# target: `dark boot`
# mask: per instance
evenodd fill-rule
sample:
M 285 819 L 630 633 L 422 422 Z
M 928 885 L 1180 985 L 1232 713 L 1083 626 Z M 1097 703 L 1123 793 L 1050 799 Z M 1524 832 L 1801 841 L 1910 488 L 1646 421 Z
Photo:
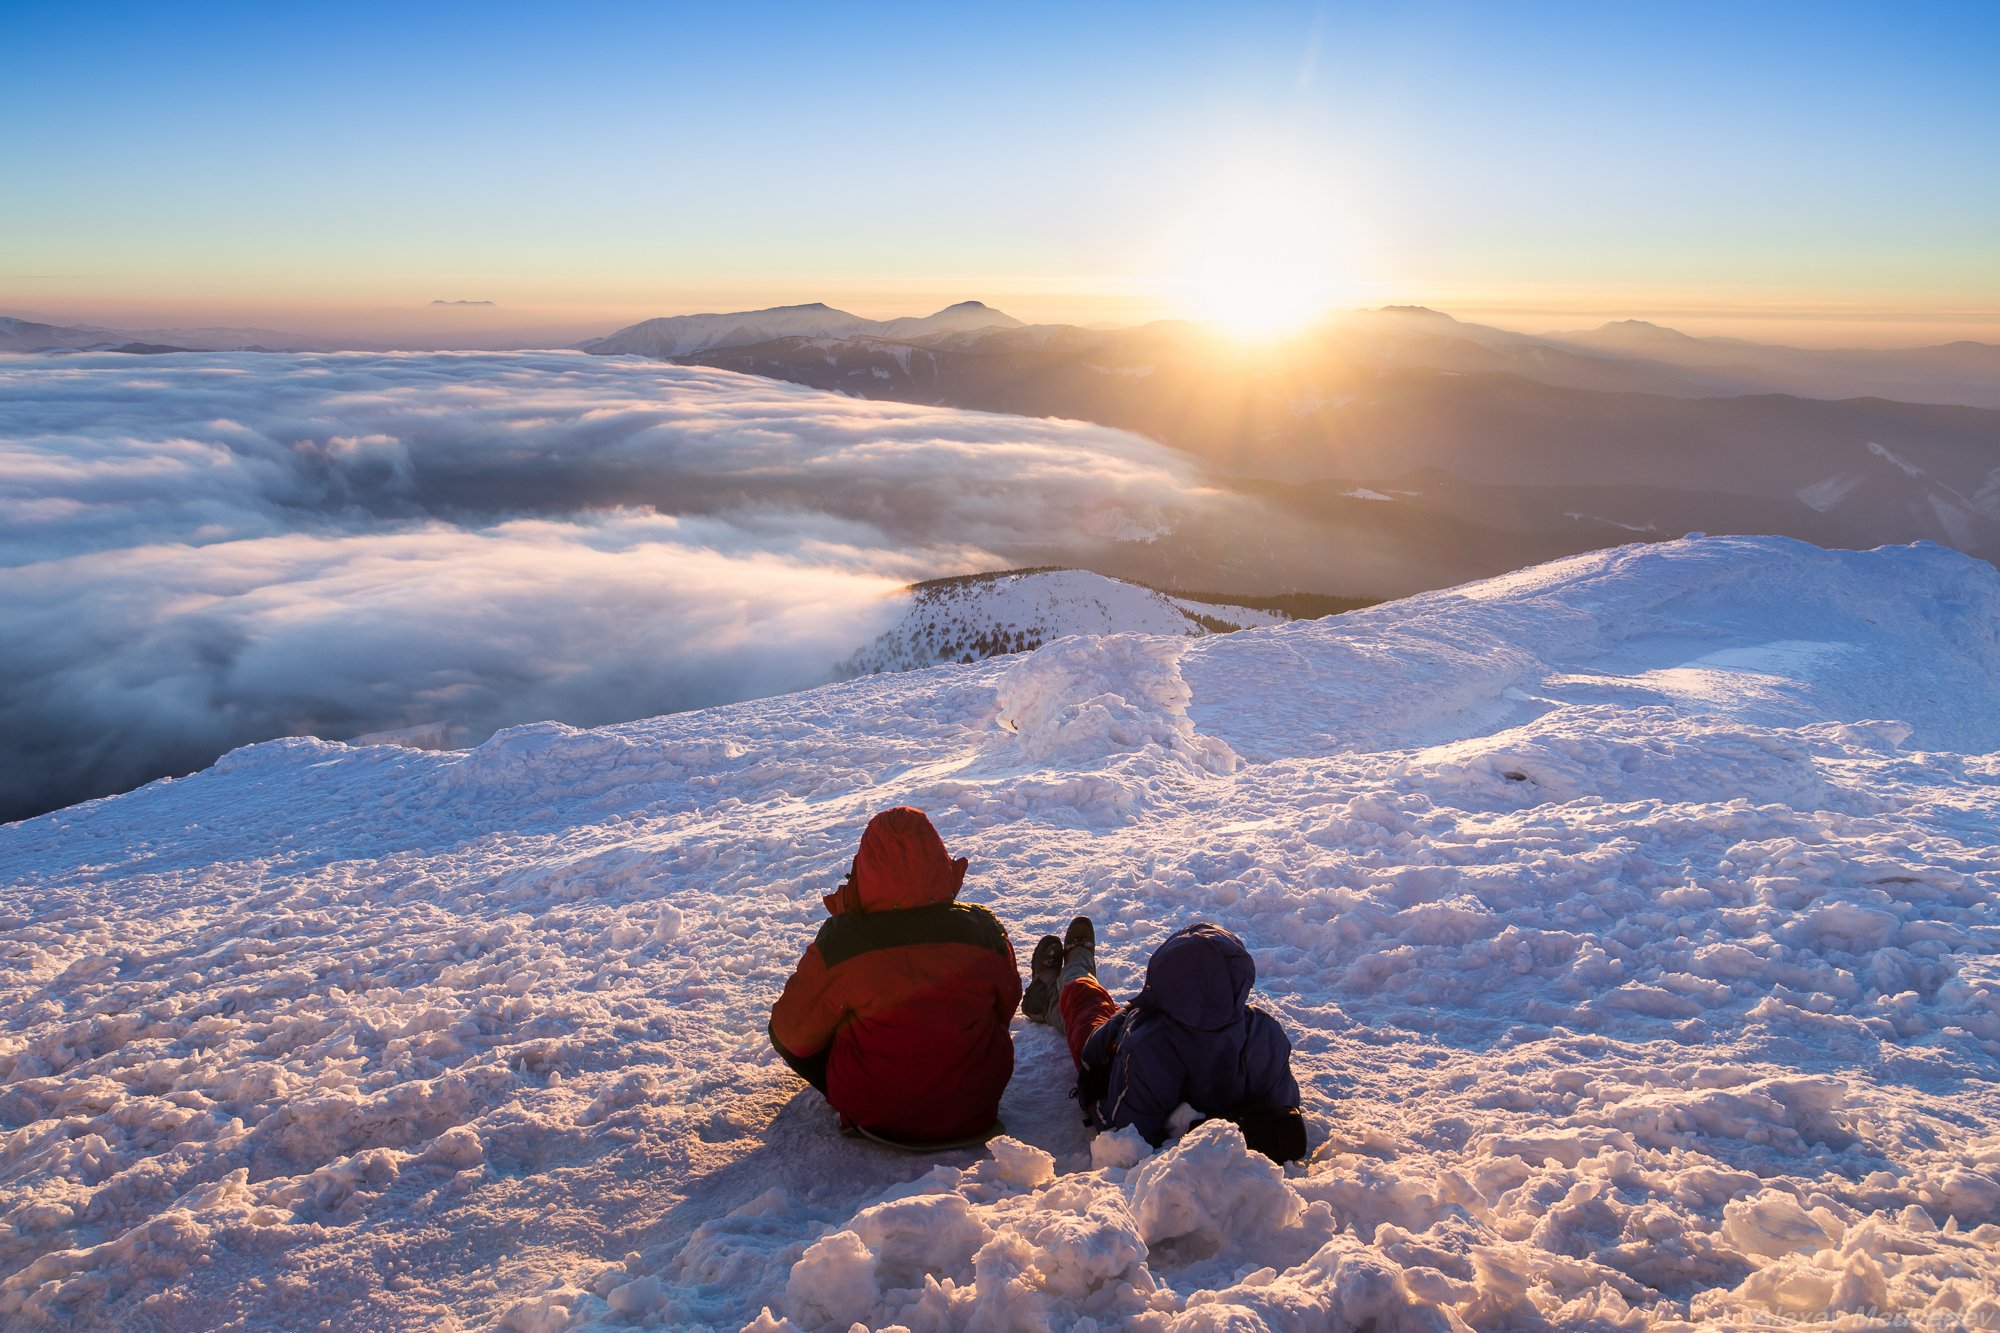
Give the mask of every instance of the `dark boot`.
M 1039 940 L 1031 959 L 1030 983 L 1022 1000 L 1021 1008 L 1025 1018 L 1046 1024 L 1053 1023 L 1059 977 L 1064 965 L 1064 942 L 1053 934 Z
M 1093 924 L 1087 916 L 1080 915 L 1071 920 L 1062 942 L 1062 960 L 1056 983 L 1057 993 L 1070 982 L 1084 976 L 1095 977 L 1095 933 Z

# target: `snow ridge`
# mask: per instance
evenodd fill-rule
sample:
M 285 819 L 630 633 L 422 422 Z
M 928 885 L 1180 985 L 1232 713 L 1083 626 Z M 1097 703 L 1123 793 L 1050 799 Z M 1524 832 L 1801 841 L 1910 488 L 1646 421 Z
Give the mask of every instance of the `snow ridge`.
M 1065 636 L 1131 633 L 1197 636 L 1281 623 L 1283 616 L 1251 608 L 1190 602 L 1130 583 L 1072 569 L 1041 569 L 972 575 L 931 581 L 913 586 L 910 609 L 895 624 L 838 669 L 840 677 L 917 669 L 945 663 L 970 663 L 990 656 L 1028 651 Z

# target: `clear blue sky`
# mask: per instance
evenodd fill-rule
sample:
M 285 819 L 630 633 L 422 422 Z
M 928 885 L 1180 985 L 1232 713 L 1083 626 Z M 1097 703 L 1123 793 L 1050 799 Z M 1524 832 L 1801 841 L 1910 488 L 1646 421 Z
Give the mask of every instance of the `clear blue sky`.
M 0 308 L 401 305 L 437 296 L 494 299 L 521 308 L 688 308 L 823 297 L 884 312 L 970 294 L 1053 318 L 1170 307 L 1183 224 L 1235 195 L 1306 210 L 1356 297 L 1587 306 L 1620 300 L 1974 310 L 2000 306 L 2000 5 L 1483 3 L 1222 5 L 898 5 L 34 6 L 6 0 L 0 108 L 12 128 L 0 152 Z

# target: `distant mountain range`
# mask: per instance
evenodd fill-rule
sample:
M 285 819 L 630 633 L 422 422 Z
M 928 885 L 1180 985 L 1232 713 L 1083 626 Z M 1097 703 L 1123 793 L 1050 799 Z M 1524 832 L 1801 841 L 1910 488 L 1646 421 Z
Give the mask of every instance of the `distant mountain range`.
M 0 352 L 30 352 L 80 350 L 102 350 L 159 353 L 194 351 L 315 351 L 336 350 L 335 342 L 271 329 L 216 327 L 183 327 L 124 329 L 90 325 L 56 325 L 0 315 Z
M 796 339 L 895 343 L 944 336 L 1024 327 L 1021 322 L 976 301 L 965 301 L 927 316 L 873 321 L 817 303 L 724 314 L 699 314 L 651 319 L 582 345 L 584 350 L 599 354 L 633 354 L 658 358 L 681 358 L 699 353 Z
M 1417 306 L 1351 313 L 1291 340 L 1247 347 L 1193 324 L 1167 322 L 1114 330 L 1023 324 L 974 301 L 923 318 L 873 322 L 821 305 L 650 320 L 584 346 L 595 354 L 629 353 L 777 378 L 861 397 L 1086 420 L 1143 434 L 1194 455 L 1217 480 L 1266 504 L 1256 532 L 1181 533 L 1113 574 L 1150 580 L 1222 580 L 1227 587 L 1311 587 L 1337 569 L 1339 590 L 1388 596 L 1503 571 L 1575 551 L 1692 531 L 1776 533 L 1843 547 L 1932 539 L 1990 559 L 2000 556 L 2000 347 L 1970 342 L 1903 350 L 1813 350 L 1693 336 L 1634 320 L 1566 334 L 1528 335 L 1466 322 Z
M 1816 398 L 1881 397 L 1903 402 L 2000 408 L 2000 345 L 1964 341 L 1909 349 L 1810 349 L 1689 335 L 1641 320 L 1623 320 L 1584 330 L 1532 335 L 1469 322 L 1422 306 L 1346 312 L 1306 334 L 1258 349 L 1253 356 L 1264 369 L 1322 375 L 1340 370 L 1422 369 L 1437 372 L 1510 374 L 1552 387 L 1686 397 L 1717 397 L 1777 393 Z M 978 301 L 965 301 L 928 316 L 873 321 L 818 303 L 742 312 L 687 315 L 648 320 L 579 346 L 587 352 L 681 359 L 732 353 L 736 363 L 782 369 L 790 353 L 821 361 L 829 349 L 849 354 L 833 375 L 817 370 L 814 380 L 875 378 L 876 363 L 852 360 L 857 351 L 897 362 L 887 381 L 911 392 L 951 393 L 950 369 L 933 356 L 1018 357 L 1029 350 L 1060 359 L 1099 358 L 1095 372 L 1145 378 L 1161 354 L 1242 359 L 1244 352 L 1199 324 L 1169 320 L 1128 328 L 1090 329 L 1069 325 L 1027 325 Z M 903 345 L 929 354 L 912 362 Z M 878 390 L 869 396 L 907 398 Z
M 1692 531 L 1775 533 L 1843 547 L 1932 539 L 1989 559 L 2000 558 L 2000 346 L 1969 342 L 1908 349 L 1804 349 L 1690 335 L 1635 319 L 1572 332 L 1531 335 L 1468 322 L 1419 306 L 1348 312 L 1291 339 L 1251 347 L 1182 321 L 1113 329 L 1027 324 L 974 300 L 922 316 L 873 321 L 820 303 L 650 319 L 581 346 L 588 353 L 632 355 L 753 374 L 862 397 L 1093 422 L 1142 434 L 1190 454 L 1219 487 L 1251 499 L 1256 521 L 1135 540 L 1099 572 L 1159 584 L 1391 596 L 1484 576 L 1595 547 Z M 326 343 L 272 329 L 71 327 L 0 316 L 0 351 L 320 350 Z

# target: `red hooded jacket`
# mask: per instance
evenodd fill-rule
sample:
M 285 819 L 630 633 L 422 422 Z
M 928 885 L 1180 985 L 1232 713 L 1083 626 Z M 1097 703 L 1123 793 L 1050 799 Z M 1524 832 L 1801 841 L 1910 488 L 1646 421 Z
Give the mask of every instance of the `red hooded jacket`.
M 968 862 L 951 859 L 928 817 L 913 808 L 896 808 L 874 816 L 864 833 L 850 876 L 825 902 L 830 914 L 773 1007 L 769 1034 L 782 1053 L 795 1060 L 827 1053 L 825 1095 L 846 1121 L 891 1138 L 930 1141 L 975 1135 L 991 1126 L 1014 1065 L 1010 1024 L 1022 992 L 1012 947 L 997 919 L 985 907 L 955 902 Z

